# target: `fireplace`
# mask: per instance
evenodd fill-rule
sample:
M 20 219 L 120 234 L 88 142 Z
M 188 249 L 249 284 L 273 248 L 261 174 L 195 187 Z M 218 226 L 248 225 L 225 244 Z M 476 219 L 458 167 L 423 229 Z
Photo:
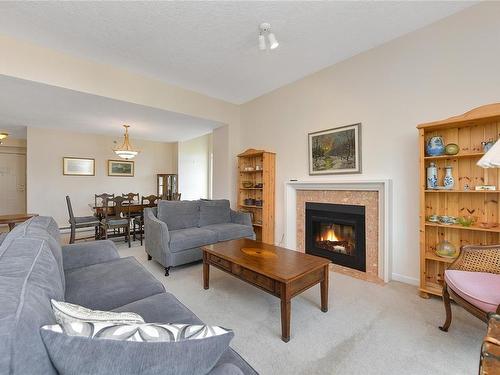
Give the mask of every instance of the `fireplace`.
M 366 268 L 365 206 L 321 203 L 306 202 L 305 253 L 323 257 L 330 259 L 333 263 L 365 272 Z

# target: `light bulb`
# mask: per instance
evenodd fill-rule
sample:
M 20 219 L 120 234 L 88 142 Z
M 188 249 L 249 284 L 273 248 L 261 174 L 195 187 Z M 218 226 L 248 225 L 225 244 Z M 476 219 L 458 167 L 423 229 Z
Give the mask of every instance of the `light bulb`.
M 261 50 L 265 50 L 266 48 L 266 44 L 264 35 L 260 34 L 258 40 L 259 38 L 259 49 Z
M 274 33 L 269 33 L 268 38 L 269 38 L 270 48 L 271 50 L 276 49 L 279 45 L 278 41 L 277 41 L 275 36 Z

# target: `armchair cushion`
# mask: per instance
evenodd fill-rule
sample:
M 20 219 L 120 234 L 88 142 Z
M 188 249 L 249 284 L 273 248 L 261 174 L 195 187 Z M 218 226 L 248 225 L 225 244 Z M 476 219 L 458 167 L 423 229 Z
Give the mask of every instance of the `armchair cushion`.
M 158 203 L 157 218 L 167 224 L 169 230 L 176 230 L 194 227 L 198 227 L 200 214 L 200 201 L 170 201 L 160 200 Z
M 500 302 L 500 274 L 495 274 L 483 272 L 472 272 L 457 270 L 447 270 L 445 273 L 445 280 L 449 288 L 450 288 L 466 301 L 485 312 L 495 312 Z
M 199 226 L 202 227 L 209 225 L 215 224 L 230 223 L 231 221 L 230 204 L 229 200 L 223 199 L 218 200 L 200 200 L 200 215 Z
M 190 228 L 179 230 L 170 231 L 170 248 L 171 252 L 176 252 L 188 249 L 195 248 L 205 245 L 212 244 L 217 242 L 217 234 L 210 230 L 203 228 L 199 228 Z

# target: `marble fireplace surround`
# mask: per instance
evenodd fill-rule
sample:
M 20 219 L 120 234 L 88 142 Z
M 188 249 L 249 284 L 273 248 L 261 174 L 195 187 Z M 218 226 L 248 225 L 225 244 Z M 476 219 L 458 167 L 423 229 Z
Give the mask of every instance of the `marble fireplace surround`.
M 370 281 L 380 281 L 389 282 L 391 273 L 390 267 L 391 253 L 392 220 L 391 216 L 392 188 L 391 180 L 380 180 L 310 181 L 293 181 L 285 182 L 285 247 L 298 251 L 305 252 L 303 234 L 305 230 L 305 201 L 312 202 L 363 205 L 366 209 L 366 236 L 367 242 L 366 251 L 367 266 L 366 273 L 335 265 L 333 269 Z M 370 231 L 375 226 L 376 230 Z

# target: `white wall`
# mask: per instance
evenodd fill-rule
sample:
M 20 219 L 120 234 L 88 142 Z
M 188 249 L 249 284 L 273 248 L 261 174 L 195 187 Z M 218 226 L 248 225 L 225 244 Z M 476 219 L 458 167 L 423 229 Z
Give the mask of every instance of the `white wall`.
M 168 143 L 154 142 L 131 139 L 133 145 L 142 151 L 135 159 L 135 177 L 117 177 L 107 176 L 107 159 L 118 159 L 112 150 L 115 138 L 106 136 L 37 128 L 28 128 L 27 137 L 27 210 L 32 213 L 53 216 L 60 226 L 68 226 L 68 216 L 65 199 L 66 194 L 70 196 L 75 216 L 85 216 L 93 214 L 88 205 L 94 201 L 94 194 L 99 194 L 105 192 L 118 194 L 131 192 L 135 192 L 143 195 L 156 194 L 156 173 L 176 173 L 178 166 L 173 162 L 176 158 L 176 144 Z M 95 158 L 96 176 L 63 176 L 62 169 L 62 160 L 63 156 Z
M 178 142 L 178 162 L 179 184 L 179 191 L 182 195 L 182 200 L 194 200 L 202 198 L 209 198 L 210 166 L 210 160 L 211 144 L 212 138 L 210 133 L 184 142 Z
M 289 179 L 346 179 L 391 178 L 394 183 L 394 232 L 393 276 L 403 281 L 416 282 L 419 270 L 418 239 L 418 138 L 415 127 L 418 123 L 445 118 L 484 104 L 500 101 L 499 47 L 500 23 L 498 19 L 500 4 L 491 2 L 481 4 L 428 27 L 356 56 L 254 100 L 242 106 L 241 132 L 243 149 L 250 147 L 266 149 L 277 153 L 276 240 L 282 239 L 284 227 L 284 205 L 283 184 Z M 307 132 L 362 122 L 362 143 L 363 175 L 313 177 L 308 175 Z

